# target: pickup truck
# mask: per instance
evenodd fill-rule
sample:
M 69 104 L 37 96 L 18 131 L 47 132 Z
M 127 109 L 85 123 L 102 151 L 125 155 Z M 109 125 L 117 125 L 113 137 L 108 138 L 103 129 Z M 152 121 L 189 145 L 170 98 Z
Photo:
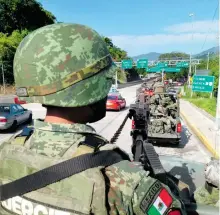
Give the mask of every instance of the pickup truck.
M 168 142 L 176 145 L 180 144 L 181 140 L 181 132 L 182 128 L 180 119 L 179 102 L 179 98 L 177 97 L 172 94 L 166 93 L 155 93 L 154 95 L 150 97 L 150 102 L 149 106 L 150 112 L 148 123 L 148 137 L 149 141 L 154 142 Z

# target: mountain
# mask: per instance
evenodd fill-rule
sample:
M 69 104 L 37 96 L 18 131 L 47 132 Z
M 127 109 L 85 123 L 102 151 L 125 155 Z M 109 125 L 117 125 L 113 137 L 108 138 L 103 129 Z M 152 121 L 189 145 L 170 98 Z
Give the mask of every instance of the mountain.
M 144 58 L 149 60 L 150 61 L 154 60 L 158 60 L 158 59 L 161 54 L 162 53 L 153 52 L 149 52 L 151 53 L 143 54 L 136 56 L 135 56 L 131 58 L 135 61 L 139 59 L 143 59 Z
M 199 58 L 202 59 L 207 58 L 208 52 L 211 58 L 212 57 L 219 53 L 219 46 L 215 47 L 213 47 L 198 54 L 192 56 L 195 58 Z
M 219 50 L 219 46 L 215 47 L 213 47 L 200 53 L 196 54 L 191 57 L 196 58 L 203 59 L 207 58 L 207 55 L 209 51 L 210 57 L 211 58 L 217 54 L 218 54 Z M 150 61 L 154 60 L 158 60 L 159 56 L 163 53 L 151 52 L 150 53 L 138 55 L 139 56 L 133 56 L 132 58 L 135 62 L 138 59 L 142 59 L 144 58 L 149 60 Z

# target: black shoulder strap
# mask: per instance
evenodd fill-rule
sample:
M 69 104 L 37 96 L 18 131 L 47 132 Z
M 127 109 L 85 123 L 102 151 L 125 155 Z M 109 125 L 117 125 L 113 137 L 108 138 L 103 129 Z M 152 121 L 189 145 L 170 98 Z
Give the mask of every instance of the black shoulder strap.
M 0 186 L 0 201 L 3 201 L 7 199 L 15 196 L 19 196 L 24 194 L 44 187 L 48 185 L 59 181 L 66 178 L 90 168 L 99 167 L 97 166 L 102 166 L 106 167 L 124 160 L 121 154 L 116 151 L 110 150 L 103 150 L 105 151 L 100 151 L 93 153 L 85 154 L 60 163 L 49 167 L 32 174 L 16 180 L 12 182 Z

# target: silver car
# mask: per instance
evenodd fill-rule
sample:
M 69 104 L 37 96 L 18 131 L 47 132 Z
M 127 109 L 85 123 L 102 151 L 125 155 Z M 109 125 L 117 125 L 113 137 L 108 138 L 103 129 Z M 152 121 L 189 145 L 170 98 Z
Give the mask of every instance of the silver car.
M 22 124 L 26 122 L 28 123 L 32 122 L 32 111 L 25 109 L 20 105 L 19 104 L 5 103 L 1 103 L 0 106 L 0 130 L 5 130 L 7 129 L 16 130 L 17 126 Z

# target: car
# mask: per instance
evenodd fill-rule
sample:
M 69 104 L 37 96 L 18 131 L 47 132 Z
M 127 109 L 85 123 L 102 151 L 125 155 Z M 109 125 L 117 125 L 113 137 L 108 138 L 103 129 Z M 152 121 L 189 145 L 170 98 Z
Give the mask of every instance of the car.
M 0 104 L 4 103 L 8 103 L 21 104 L 26 104 L 27 102 L 23 100 L 20 100 L 18 96 L 14 95 L 1 95 L 0 98 Z
M 116 110 L 120 111 L 121 109 L 126 107 L 126 102 L 125 97 L 124 99 L 120 93 L 111 93 L 109 94 L 108 94 L 106 106 L 106 110 Z
M 0 130 L 4 130 L 11 129 L 9 130 L 15 131 L 18 126 L 19 125 L 20 125 L 27 122 L 27 123 L 31 123 L 32 121 L 32 111 L 26 109 L 21 106 L 22 105 L 11 103 L 1 103 L 0 106 Z

